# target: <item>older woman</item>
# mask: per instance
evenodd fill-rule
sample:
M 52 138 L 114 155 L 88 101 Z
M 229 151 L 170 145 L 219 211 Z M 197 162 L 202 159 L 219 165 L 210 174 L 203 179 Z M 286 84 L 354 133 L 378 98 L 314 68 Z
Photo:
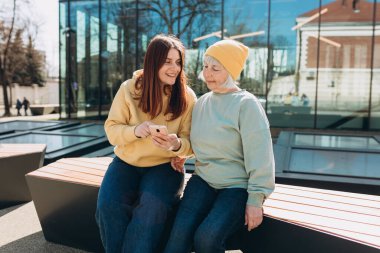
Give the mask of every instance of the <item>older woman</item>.
M 245 64 L 248 53 L 248 48 L 239 42 L 231 40 L 222 40 L 209 47 L 205 52 L 204 59 L 203 77 L 208 87 L 211 91 L 200 98 L 194 107 L 193 112 L 190 138 L 193 150 L 196 157 L 195 172 L 187 184 L 165 252 L 170 253 L 176 252 L 181 253 L 190 252 L 193 246 L 197 253 L 225 252 L 225 242 L 227 238 L 245 224 L 249 231 L 260 225 L 263 218 L 262 204 L 274 189 L 274 159 L 269 124 L 264 111 L 257 98 L 250 93 L 239 88 L 235 81 L 239 76 Z

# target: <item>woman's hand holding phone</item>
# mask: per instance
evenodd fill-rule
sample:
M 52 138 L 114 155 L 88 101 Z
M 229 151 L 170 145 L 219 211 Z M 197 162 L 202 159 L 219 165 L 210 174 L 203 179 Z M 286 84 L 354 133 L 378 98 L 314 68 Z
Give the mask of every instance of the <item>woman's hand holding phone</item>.
M 163 149 L 170 150 L 176 150 L 180 149 L 181 145 L 181 141 L 180 140 L 177 136 L 176 134 L 168 134 L 168 132 L 166 126 L 154 125 L 150 125 L 150 132 L 152 136 L 153 143 L 159 147 Z
M 139 138 L 144 138 L 150 135 L 150 130 L 149 126 L 153 124 L 152 122 L 148 121 L 144 121 L 144 122 L 140 124 L 135 127 L 134 132 L 135 136 Z

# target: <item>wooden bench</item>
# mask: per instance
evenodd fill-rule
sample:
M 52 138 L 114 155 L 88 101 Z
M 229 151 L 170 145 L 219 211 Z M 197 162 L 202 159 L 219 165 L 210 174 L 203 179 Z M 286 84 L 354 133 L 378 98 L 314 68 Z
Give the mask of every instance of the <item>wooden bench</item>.
M 376 196 L 277 184 L 275 191 L 265 203 L 264 210 L 265 216 L 262 226 L 248 233 L 244 227 L 230 239 L 227 244 L 229 249 L 240 249 L 244 252 L 367 252 L 379 252 L 380 246 L 380 197 Z M 105 172 L 112 158 L 68 158 L 59 160 L 26 175 L 27 180 L 46 240 L 82 249 L 99 252 L 103 250 L 94 217 L 98 190 Z M 186 174 L 186 180 L 190 178 L 191 174 Z
M 2 208 L 27 201 L 31 201 L 31 196 L 25 180 L 25 174 L 37 169 L 41 167 L 43 164 L 46 145 L 42 144 L 0 144 L 0 208 Z

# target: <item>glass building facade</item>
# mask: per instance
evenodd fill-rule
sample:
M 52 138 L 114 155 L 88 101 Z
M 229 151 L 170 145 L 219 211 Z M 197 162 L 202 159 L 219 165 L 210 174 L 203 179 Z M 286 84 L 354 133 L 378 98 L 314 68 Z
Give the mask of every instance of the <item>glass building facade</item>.
M 221 39 L 234 39 L 242 42 L 249 47 L 249 55 L 245 69 L 239 78 L 240 86 L 257 96 L 265 109 L 272 127 L 284 127 L 330 129 L 380 130 L 380 4 L 375 0 L 208 0 L 159 0 L 153 1 L 133 0 L 60 0 L 60 118 L 82 118 L 105 119 L 113 99 L 121 83 L 132 76 L 133 71 L 142 67 L 144 54 L 151 38 L 158 33 L 169 33 L 177 35 L 187 47 L 185 68 L 189 80 L 189 84 L 199 96 L 207 92 L 207 88 L 197 77 L 202 68 L 202 55 L 208 46 Z

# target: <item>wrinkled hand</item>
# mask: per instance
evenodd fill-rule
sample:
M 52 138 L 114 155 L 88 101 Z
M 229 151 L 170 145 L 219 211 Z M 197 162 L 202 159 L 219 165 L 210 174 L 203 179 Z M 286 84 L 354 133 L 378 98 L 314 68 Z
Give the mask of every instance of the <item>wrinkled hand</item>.
M 248 227 L 248 231 L 250 231 L 257 227 L 262 223 L 263 217 L 263 209 L 250 205 L 246 205 L 245 216 L 245 225 L 249 226 Z
M 136 137 L 144 138 L 150 135 L 149 125 L 152 125 L 153 123 L 149 121 L 144 121 L 144 122 L 136 126 L 134 130 L 134 135 L 135 133 Z
M 181 145 L 181 141 L 180 140 L 177 136 L 176 134 L 170 134 L 166 135 L 161 133 L 158 133 L 153 136 L 152 134 L 152 139 L 154 144 L 159 147 L 166 150 L 176 150 L 180 149 Z
M 175 157 L 171 159 L 171 165 L 174 170 L 181 173 L 184 173 L 184 166 L 186 159 L 186 158 Z

